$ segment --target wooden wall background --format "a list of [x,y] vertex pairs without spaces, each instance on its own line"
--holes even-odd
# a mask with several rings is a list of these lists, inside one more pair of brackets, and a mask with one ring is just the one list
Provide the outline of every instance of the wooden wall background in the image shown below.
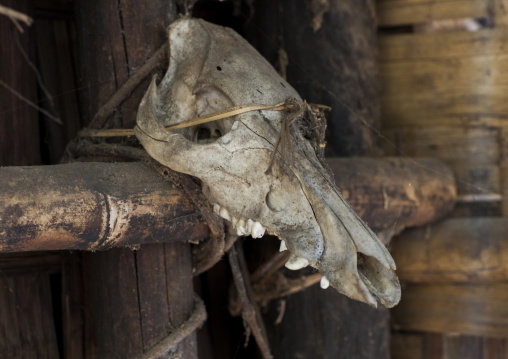
[[[428,156],[442,159],[454,169],[460,198],[452,219],[424,228],[405,232],[391,243],[401,278],[405,283],[401,304],[392,311],[392,358],[476,358],[508,358],[507,278],[504,270],[506,233],[503,229],[508,222],[508,65],[508,2],[501,0],[378,0],[379,50],[383,134],[386,138],[384,149],[387,155]],[[467,31],[463,19],[475,20],[480,28],[476,31]]]
[[[194,297],[190,244],[182,242],[147,245],[139,248],[118,248],[102,252],[37,252],[0,255],[0,358],[125,358],[140,357],[184,322],[194,310]],[[78,11],[74,0],[7,0],[1,4],[34,17],[35,23],[21,33],[8,17],[0,15],[0,78],[14,90],[63,121],[63,126],[43,116],[4,86],[0,86],[0,166],[22,166],[58,163],[69,141],[75,137],[78,130],[89,123],[93,114],[116,90],[166,39],[165,27],[176,18],[176,1],[150,1],[149,5],[156,8],[135,9],[137,2],[121,1],[117,2],[83,1]],[[184,358],[197,358],[196,332],[171,349]],[[127,122],[131,128],[138,99],[125,102],[123,109],[130,117],[117,113],[115,119],[117,123]],[[123,35],[143,42],[141,44],[120,41]],[[117,25],[121,18],[125,23],[125,29]],[[135,27],[132,23],[139,23],[146,33]],[[138,36],[129,36],[130,30]]]
[[[206,302],[210,320],[199,335],[200,358],[255,358],[258,354],[253,340],[244,348],[245,330],[241,319],[230,317],[227,311],[229,293],[230,273],[224,261],[193,283],[189,243],[145,245],[135,251],[130,248],[120,248],[98,253],[58,252],[0,256],[0,356],[10,358],[121,358],[140,357],[187,318],[192,309],[192,293],[194,284]],[[58,162],[67,144],[83,126],[87,126],[97,110],[147,59],[166,39],[166,26],[177,18],[192,1],[176,0],[169,1],[35,0],[9,0],[1,4],[25,12],[37,22],[22,35],[7,17],[0,17],[0,36],[7,47],[0,50],[0,76],[31,101],[64,120],[64,126],[53,123],[22,102],[4,88],[0,86],[0,119],[4,131],[0,131],[0,165],[54,164]],[[335,36],[327,37],[324,29],[318,36],[324,56],[318,61],[307,49],[315,41],[306,2],[281,1],[256,1],[257,8],[244,9],[247,16],[233,15],[234,3],[249,7],[250,2],[198,1],[193,15],[241,30],[249,21],[249,14],[256,14],[256,22],[269,26],[265,32],[255,29],[251,35],[261,48],[268,43],[285,49],[305,67],[306,73],[294,68],[294,62],[288,67],[290,79],[307,91],[306,97],[314,102],[331,103],[336,108],[330,126],[329,150],[335,155],[379,155],[381,150],[377,135],[370,128],[379,129],[379,101],[376,89],[375,23],[370,0],[335,2],[324,25]],[[288,304],[285,327],[272,328],[285,340],[273,340],[273,351],[280,357],[313,356],[316,352],[334,357],[389,358],[389,317],[386,309],[374,310],[361,303],[354,302],[332,290],[325,292],[316,286],[308,292],[302,293]],[[132,127],[143,84],[114,113],[111,127]],[[185,359],[197,357],[196,335],[191,335],[178,348]],[[263,40],[267,30],[274,36],[281,35],[269,20],[272,15],[286,28],[284,43]],[[53,103],[44,92],[30,63],[37,67],[42,81],[52,95]],[[305,32],[305,43],[292,35],[295,29]],[[360,126],[356,111],[368,119],[367,126]],[[326,88],[309,81],[317,75]],[[19,40],[28,60],[17,47],[13,39]],[[331,89],[340,100],[333,99],[326,89]],[[350,28],[355,28],[355,38],[350,37]],[[354,114],[344,106],[357,108]],[[268,248],[260,244],[261,252]]]
[[[346,110],[338,113],[329,139],[337,138],[331,154],[352,155],[380,155],[379,142],[384,142],[385,155],[428,156],[444,159],[455,171],[461,200],[450,220],[426,228],[409,231],[398,237],[392,245],[402,279],[406,281],[401,305],[392,312],[392,358],[508,358],[508,312],[505,305],[508,292],[504,230],[508,224],[508,102],[505,98],[508,85],[508,3],[504,0],[378,0],[379,54],[382,132],[388,141],[380,141],[375,131],[379,124],[375,85],[366,97],[363,92],[344,91],[343,83],[374,84],[376,64],[370,51],[366,55],[369,70],[360,79],[356,59],[338,51],[330,62],[353,70],[336,72],[341,76],[332,78],[315,63],[328,61],[327,57],[316,58],[299,47],[314,41],[309,28],[299,29],[307,39],[303,41],[291,32],[299,23],[309,23],[309,13],[301,12],[292,1],[256,1],[257,6],[274,7],[272,12],[254,11],[260,22],[292,56],[305,65],[308,77],[322,76],[319,80],[340,93],[341,102],[367,112],[362,115],[373,121],[369,130],[350,125],[356,121]],[[184,312],[192,299],[190,286],[172,293],[171,277],[191,281],[189,246],[150,245],[137,252],[120,249],[98,254],[52,253],[0,257],[0,296],[0,347],[11,347],[13,357],[28,357],[37,353],[42,357],[110,357],[142,353],[186,317],[163,306],[177,295]],[[80,26],[76,27],[73,0],[11,0],[3,3],[37,18],[36,25],[21,36],[7,18],[0,18],[0,38],[12,47],[0,50],[0,63],[8,62],[20,67],[15,70],[26,75],[21,83],[0,65],[0,75],[34,102],[68,120],[62,128],[45,119],[0,87],[2,123],[5,131],[0,132],[0,165],[25,165],[56,162],[77,130],[87,123],[100,104],[160,45],[169,16],[160,23],[153,21],[156,31],[136,42],[110,49],[108,41],[121,45],[124,31],[141,32],[131,21],[139,11],[130,7],[135,2],[119,1],[107,8],[97,22],[85,25],[101,1],[78,1],[82,6]],[[388,357],[387,312],[382,310],[372,311],[366,319],[364,306],[329,293],[323,297],[318,287],[296,296],[288,310],[296,324],[280,335],[296,330],[303,319],[310,324],[316,317],[309,315],[302,319],[301,312],[310,305],[321,306],[329,323],[316,325],[328,338],[316,331],[315,346],[330,348],[348,357],[377,358]],[[210,330],[201,339],[209,355],[213,351],[233,357],[243,330],[241,320],[227,319],[226,304],[216,295],[217,289],[227,293],[227,267],[219,265],[200,285],[204,296],[214,299]],[[345,20],[361,29],[374,28],[374,12],[353,20],[344,2],[335,2],[331,14],[336,17],[329,31],[336,31],[337,37],[319,39],[322,45],[337,51],[339,35],[348,40],[349,32],[334,25]],[[480,19],[482,29],[472,32],[459,29],[435,33],[436,20]],[[289,66],[287,75],[317,102],[326,102],[327,93]],[[53,106],[37,89],[37,79],[13,39],[17,39],[28,58],[37,63],[49,92],[56,95]],[[130,100],[115,114],[115,126],[132,126],[136,100]],[[94,43],[86,66],[77,65],[77,42],[86,56],[86,37],[99,33],[107,34]],[[177,5],[185,1],[167,1],[165,12],[175,18]],[[328,306],[334,310],[340,300],[342,313],[337,318],[326,315]],[[349,45],[359,47],[374,40],[369,31],[364,38]],[[288,338],[276,350],[293,357],[286,347],[294,347]],[[196,357],[195,338],[189,338],[190,357]],[[281,56],[265,48],[275,64]],[[127,318],[118,307],[134,307]],[[355,325],[354,341],[348,339],[352,321]],[[158,302],[147,300],[161,292],[165,293]],[[117,22],[120,5],[125,23]],[[255,350],[248,351],[243,357],[255,357]],[[90,78],[100,78],[102,82],[86,83]],[[207,1],[202,2],[201,11],[207,12]],[[223,330],[239,329],[229,336]],[[155,13],[152,8],[138,16]],[[106,302],[100,311],[91,310]],[[104,31],[114,23],[114,31]],[[370,1],[360,2],[367,9]],[[82,286],[88,286],[82,297]]]

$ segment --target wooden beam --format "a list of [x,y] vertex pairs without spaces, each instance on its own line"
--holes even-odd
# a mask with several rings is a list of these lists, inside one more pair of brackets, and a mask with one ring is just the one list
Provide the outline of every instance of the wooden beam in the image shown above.
[[174,186],[166,182],[144,163],[75,163],[66,165],[23,167],[0,167],[0,251],[4,252],[66,249],[101,250],[113,247],[165,241],[196,241],[207,237],[208,229],[190,201]]

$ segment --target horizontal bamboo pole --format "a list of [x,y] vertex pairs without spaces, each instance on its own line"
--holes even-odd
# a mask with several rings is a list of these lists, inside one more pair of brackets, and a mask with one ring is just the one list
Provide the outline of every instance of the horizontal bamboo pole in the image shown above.
[[372,228],[377,230],[390,229],[395,233],[405,227],[419,226],[437,221],[451,212],[455,203],[456,195],[455,178],[450,168],[440,160],[420,158],[416,159],[398,157],[389,157],[385,158],[334,158],[326,160],[335,175],[336,184],[341,190],[343,196],[355,210]]
[[0,167],[0,252],[71,249],[90,250],[100,250],[112,247],[167,241],[184,241],[205,239],[208,234],[208,227],[202,222],[199,214],[194,208],[193,204],[172,185],[166,182],[146,165],[141,163],[75,163],[63,165],[24,167]]
[[[78,163],[54,166],[26,167],[0,167],[0,252],[71,249],[90,250],[100,250],[112,247],[169,241],[197,241],[207,237],[209,231],[192,204],[179,190],[164,180],[144,163]],[[364,219],[375,229],[398,228],[425,224],[436,220],[447,214],[452,208],[456,197],[453,174],[441,161],[433,160],[400,158],[384,159],[349,158],[345,159],[332,159],[328,161],[345,196]]]

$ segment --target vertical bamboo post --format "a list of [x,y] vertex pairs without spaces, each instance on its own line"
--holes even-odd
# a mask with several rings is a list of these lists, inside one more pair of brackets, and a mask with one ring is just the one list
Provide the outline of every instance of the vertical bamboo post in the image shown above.
[[[193,312],[192,268],[189,243],[143,245],[138,250],[126,249],[115,249],[103,252],[83,254],[85,329],[85,349],[87,358],[140,357],[182,324]],[[146,2],[122,0],[113,2],[96,0],[77,0],[78,36],[81,88],[80,97],[85,124],[89,124],[98,110],[133,73],[167,40],[166,27],[176,19],[176,1],[165,1],[159,0]],[[139,102],[146,87],[142,83],[128,100],[123,103],[113,117],[112,122],[116,127],[133,127]],[[184,358],[197,358],[197,346],[194,334],[182,342],[175,350]]]

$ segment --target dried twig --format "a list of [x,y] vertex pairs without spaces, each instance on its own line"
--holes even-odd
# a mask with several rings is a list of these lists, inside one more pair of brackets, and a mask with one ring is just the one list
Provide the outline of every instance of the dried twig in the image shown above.
[[166,358],[169,352],[175,349],[176,346],[198,328],[205,322],[207,316],[205,307],[201,299],[195,295],[194,300],[194,310],[192,314],[181,326],[171,333],[147,352],[142,357],[142,359],[151,359]]
[[99,110],[94,117],[90,124],[90,128],[97,129],[102,127],[107,119],[117,108],[152,71],[159,66],[162,61],[167,57],[168,48],[168,44],[166,43],[160,47],[144,65],[127,80],[115,93]]
[[273,289],[267,290],[260,289],[257,285],[254,286],[256,302],[266,303],[274,299],[286,297],[288,296],[304,290],[309,287],[314,285],[320,281],[323,275],[319,273],[309,275],[296,278],[287,278],[282,274],[276,279],[277,283],[272,283]]
[[278,252],[275,254],[265,262],[260,265],[254,272],[251,277],[252,283],[261,282],[267,278],[271,276],[281,268],[283,267],[285,263],[289,260],[290,253],[287,249],[286,251]]
[[224,251],[226,252],[230,250],[230,249],[234,244],[238,238],[237,230],[231,225],[226,225],[227,231]]
[[123,137],[134,136],[135,134],[133,129],[89,129],[85,128],[78,132],[78,136],[81,137]]
[[24,33],[24,31],[22,27],[18,21],[14,18],[10,16],[8,16],[13,23],[16,27],[21,33]]
[[63,125],[62,121],[58,118],[54,116],[50,113],[44,109],[40,107],[22,95],[7,84],[4,81],[0,80],[0,85],[4,87],[8,90],[15,96],[27,104],[31,107],[42,113],[49,118],[57,123],[61,125]]
[[286,301],[285,299],[281,299],[279,302],[279,306],[278,311],[279,313],[275,321],[274,320],[274,325],[278,325],[283,322],[282,321],[286,310]]
[[[0,5],[0,14],[9,17],[17,26],[19,25],[16,20],[18,20],[24,22],[27,26],[31,26],[32,22],[33,24],[33,19],[27,15],[21,12],[12,9],[5,6]],[[22,28],[20,31],[23,32]]]
[[228,256],[232,272],[234,281],[238,294],[242,309],[242,317],[249,327],[254,337],[264,359],[272,359],[273,357],[270,351],[269,342],[266,333],[266,331],[257,307],[250,285],[249,275],[241,252],[239,253],[237,249],[241,250],[240,244],[238,242],[232,246],[228,253]]
[[53,111],[53,113],[56,113],[53,97],[51,95],[49,91],[46,87],[43,81],[42,76],[40,72],[32,61],[31,62],[28,55],[20,43],[18,38],[16,38],[16,44],[19,50],[27,63],[35,74],[37,79],[38,85],[45,95],[50,104],[50,106]]
[[287,278],[280,270],[288,260],[290,255],[290,251],[283,251],[275,254],[268,260],[258,267],[251,277],[253,283],[256,302],[265,303],[271,300],[285,297],[303,290],[315,284],[321,280],[322,275],[318,273],[297,278]]

